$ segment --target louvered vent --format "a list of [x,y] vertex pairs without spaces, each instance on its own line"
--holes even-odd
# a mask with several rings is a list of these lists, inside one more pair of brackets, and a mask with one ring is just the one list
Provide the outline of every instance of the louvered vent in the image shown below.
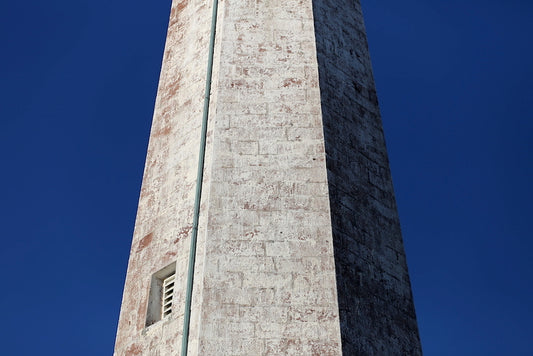
[[173,299],[174,289],[175,274],[173,274],[163,280],[162,300],[161,305],[162,303],[162,317],[166,317],[167,315],[171,314],[172,310],[172,303]]
[[147,309],[145,326],[148,327],[165,318],[166,317],[171,317],[173,306],[173,297],[176,283],[180,283],[176,278],[176,263],[173,262],[152,275]]

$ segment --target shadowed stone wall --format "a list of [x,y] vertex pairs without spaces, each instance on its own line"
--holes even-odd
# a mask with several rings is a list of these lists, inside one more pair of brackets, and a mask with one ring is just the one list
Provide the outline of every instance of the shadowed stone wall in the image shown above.
[[338,294],[340,312],[343,355],[421,355],[421,350],[410,284],[384,138],[361,8],[359,0],[313,0],[313,6],[325,142],[330,204],[332,219]]

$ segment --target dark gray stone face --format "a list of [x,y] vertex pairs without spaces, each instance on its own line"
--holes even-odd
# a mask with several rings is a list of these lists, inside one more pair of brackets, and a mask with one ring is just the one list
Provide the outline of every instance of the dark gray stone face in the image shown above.
[[351,0],[315,0],[313,5],[321,100],[326,153],[326,160],[333,234],[339,309],[340,313],[343,355],[422,355],[421,348],[405,255],[384,138],[360,2]]

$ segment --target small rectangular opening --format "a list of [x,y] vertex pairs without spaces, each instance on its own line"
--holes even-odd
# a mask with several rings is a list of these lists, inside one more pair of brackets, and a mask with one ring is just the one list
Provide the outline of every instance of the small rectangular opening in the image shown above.
[[172,314],[174,294],[176,263],[174,262],[159,271],[152,276],[151,282],[149,299],[146,320],[146,326],[149,326],[166,317]]

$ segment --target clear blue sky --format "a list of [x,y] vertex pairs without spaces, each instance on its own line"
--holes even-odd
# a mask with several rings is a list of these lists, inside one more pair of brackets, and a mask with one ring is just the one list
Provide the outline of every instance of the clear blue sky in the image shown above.
[[[79,0],[3,1],[0,5],[0,130],[1,174],[0,223],[1,322],[2,355],[111,355],[117,322],[166,30],[170,1]],[[405,241],[423,347],[426,355],[532,355],[533,315],[532,200],[533,100],[533,2],[522,0],[441,0],[423,1],[363,0],[371,52]]]

